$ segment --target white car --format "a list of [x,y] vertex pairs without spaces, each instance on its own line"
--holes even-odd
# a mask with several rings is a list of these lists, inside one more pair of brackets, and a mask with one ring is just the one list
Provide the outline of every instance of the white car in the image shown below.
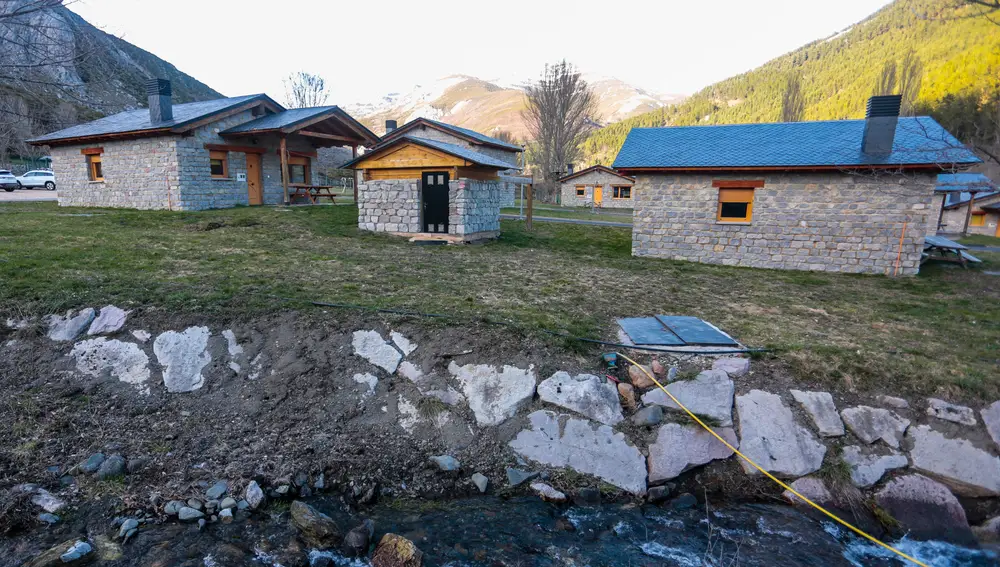
[[20,187],[26,188],[43,187],[48,190],[55,190],[56,186],[54,172],[45,170],[36,170],[28,172],[16,179]]
[[0,170],[0,187],[6,191],[11,192],[18,188],[20,185],[16,177],[8,170]]

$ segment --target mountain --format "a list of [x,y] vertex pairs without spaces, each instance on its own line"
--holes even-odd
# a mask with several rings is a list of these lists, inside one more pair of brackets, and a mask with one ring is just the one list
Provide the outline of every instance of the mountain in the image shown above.
[[[404,93],[390,93],[375,103],[361,103],[347,106],[346,110],[379,134],[384,133],[384,120],[397,120],[400,125],[417,117],[436,119],[489,134],[505,131],[522,140],[528,139],[529,135],[520,114],[525,104],[523,89],[518,86],[508,86],[466,75],[451,75],[425,85],[419,85]],[[584,79],[588,81],[598,98],[599,118],[603,123],[609,123],[651,110],[682,99],[683,95],[657,95],[632,86],[614,78],[584,75]]]
[[1000,27],[982,17],[971,17],[971,8],[963,8],[951,0],[897,0],[861,22],[827,38],[813,42],[748,72],[709,86],[673,107],[654,110],[608,126],[591,134],[582,146],[586,164],[600,163],[610,165],[631,128],[670,125],[778,122],[783,92],[789,73],[799,73],[806,102],[805,120],[863,118],[866,99],[871,95],[884,63],[888,61],[899,61],[912,49],[923,63],[921,87],[916,101],[919,112],[931,114],[967,143],[966,129],[972,135],[968,112],[955,110],[964,104],[982,109],[982,100],[996,100],[1000,81]]

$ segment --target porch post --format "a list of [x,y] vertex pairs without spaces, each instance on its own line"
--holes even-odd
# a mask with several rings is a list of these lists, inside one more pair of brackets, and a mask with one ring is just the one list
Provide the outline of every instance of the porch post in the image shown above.
[[970,193],[970,200],[968,206],[967,212],[962,234],[968,237],[972,211],[975,203],[976,194],[978,194],[974,191]]
[[283,193],[284,197],[283,201],[285,206],[288,206],[290,203],[288,187],[288,166],[287,145],[285,136],[281,136],[279,145],[280,161],[282,176]]
[[[357,204],[358,202],[358,196],[359,174],[357,170],[353,170],[353,181],[354,203]],[[352,151],[352,159],[356,159],[358,156],[358,148],[357,144],[351,145]]]

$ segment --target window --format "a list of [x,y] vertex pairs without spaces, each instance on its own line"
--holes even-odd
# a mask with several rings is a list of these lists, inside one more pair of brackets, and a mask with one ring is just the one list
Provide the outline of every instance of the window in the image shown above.
[[970,226],[977,227],[985,226],[985,213],[980,213],[974,212],[971,217]]
[[752,219],[752,211],[753,205],[754,189],[742,188],[719,188],[717,219],[720,222],[749,223]]
[[289,183],[296,184],[310,184],[311,180],[309,162],[309,158],[305,157],[291,156],[288,161]]
[[210,172],[212,178],[229,178],[228,167],[228,155],[226,151],[210,151]]
[[102,156],[99,154],[86,155],[86,160],[88,171],[88,179],[93,182],[104,181],[104,178],[102,168]]
[[576,186],[576,196],[581,197],[585,196],[586,191],[585,190],[585,186]]
[[613,199],[631,199],[631,186],[613,186]]

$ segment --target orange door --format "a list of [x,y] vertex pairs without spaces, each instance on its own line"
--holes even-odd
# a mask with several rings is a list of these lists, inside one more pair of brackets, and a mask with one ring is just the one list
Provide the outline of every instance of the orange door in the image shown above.
[[250,205],[263,205],[263,199],[261,173],[261,155],[254,153],[246,153],[247,169],[248,199]]
[[601,206],[603,197],[603,186],[594,186],[594,202],[595,206]]

